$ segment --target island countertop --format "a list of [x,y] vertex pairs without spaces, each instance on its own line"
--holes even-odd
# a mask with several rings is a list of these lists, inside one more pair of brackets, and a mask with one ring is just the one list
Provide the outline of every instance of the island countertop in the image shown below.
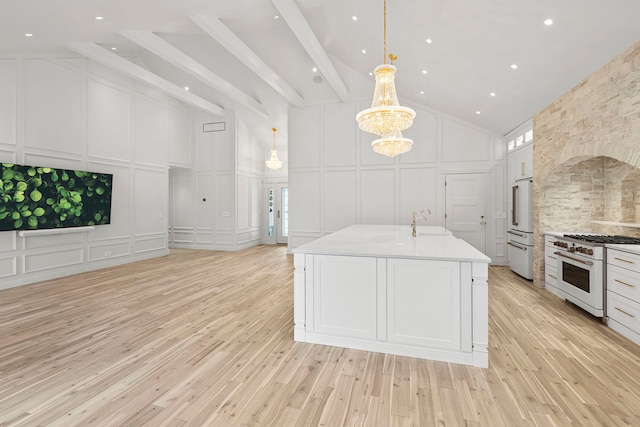
[[443,260],[491,263],[491,259],[463,240],[455,237],[443,227],[437,226],[417,226],[417,238],[412,238],[410,226],[388,225],[365,225],[360,224],[351,226],[305,244],[293,249],[293,253],[337,255],[396,258]]

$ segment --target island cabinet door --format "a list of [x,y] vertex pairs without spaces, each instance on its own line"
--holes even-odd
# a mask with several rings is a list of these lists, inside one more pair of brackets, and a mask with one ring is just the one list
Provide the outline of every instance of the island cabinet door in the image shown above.
[[[461,281],[461,264],[457,262],[421,260],[388,259],[387,264],[387,309],[388,341],[397,343],[434,348],[464,350],[470,351],[470,343],[463,343],[464,340],[470,341],[470,336],[471,314],[470,306],[471,294],[470,279]],[[462,305],[468,307],[465,314],[461,309]]]
[[376,259],[367,257],[315,255],[313,271],[313,329],[315,333],[325,334],[337,336],[367,339],[375,339],[377,330],[377,318]]

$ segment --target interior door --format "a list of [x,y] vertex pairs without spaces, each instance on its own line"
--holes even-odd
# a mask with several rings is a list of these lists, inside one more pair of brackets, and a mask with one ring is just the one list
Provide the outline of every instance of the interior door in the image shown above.
[[486,174],[480,173],[470,173],[468,174],[447,174],[445,178],[445,227],[457,237],[462,239],[484,253],[486,252],[486,216],[485,211],[486,189]]
[[270,184],[265,187],[267,204],[267,227],[264,242],[270,244],[286,244],[288,241],[288,185],[285,183]]

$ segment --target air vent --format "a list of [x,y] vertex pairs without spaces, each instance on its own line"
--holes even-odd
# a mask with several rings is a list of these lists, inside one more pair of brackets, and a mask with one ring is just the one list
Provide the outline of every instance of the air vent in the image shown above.
[[226,122],[213,122],[211,123],[203,123],[203,132],[218,132],[225,131],[226,129]]

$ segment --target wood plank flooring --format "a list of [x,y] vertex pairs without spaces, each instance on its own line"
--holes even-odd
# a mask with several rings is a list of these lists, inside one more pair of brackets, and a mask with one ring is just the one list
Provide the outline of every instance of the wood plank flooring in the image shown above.
[[640,426],[640,348],[578,309],[511,273],[506,267],[490,267],[490,369],[485,369],[361,351],[293,342],[292,259],[284,247],[261,246],[238,252],[175,250],[165,257],[31,285],[0,291],[0,426],[233,426],[238,425],[289,426],[622,426]]

